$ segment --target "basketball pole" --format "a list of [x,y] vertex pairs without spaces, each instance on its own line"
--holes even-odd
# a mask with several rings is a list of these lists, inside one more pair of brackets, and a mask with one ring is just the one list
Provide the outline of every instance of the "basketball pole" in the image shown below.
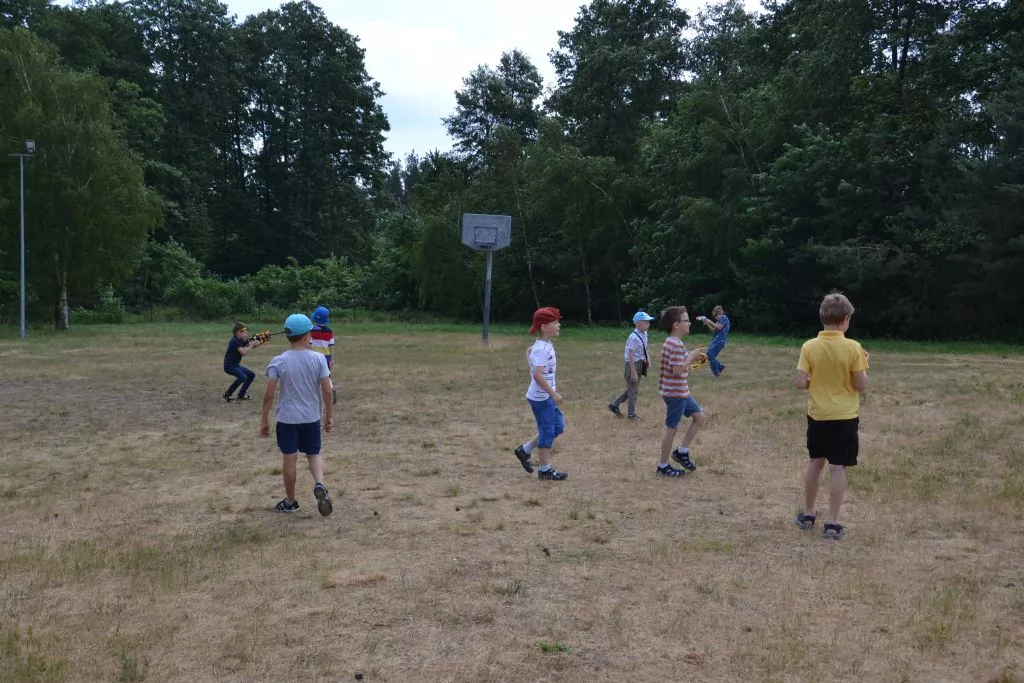
[[492,266],[493,252],[488,250],[487,252],[483,317],[483,330],[482,341],[483,345],[488,346],[491,297],[492,275]]

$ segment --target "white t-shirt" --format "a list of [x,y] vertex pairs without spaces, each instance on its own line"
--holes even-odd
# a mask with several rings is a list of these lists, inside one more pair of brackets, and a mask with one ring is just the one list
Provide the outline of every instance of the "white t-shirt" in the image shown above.
[[538,338],[530,349],[529,358],[530,374],[531,378],[529,388],[526,394],[526,399],[534,401],[541,401],[551,398],[549,394],[540,388],[533,376],[534,369],[538,367],[543,368],[543,377],[554,391],[556,387],[556,357],[554,348],[551,341]]
[[320,418],[322,394],[321,393],[320,380],[331,375],[324,355],[311,350],[302,350],[288,349],[271,360],[266,369],[266,377],[279,381],[280,393],[276,408],[277,421],[286,424],[305,424],[317,422]]
[[640,360],[647,360],[647,356],[645,350],[648,344],[648,334],[646,331],[642,332],[637,329],[633,330],[627,339],[624,352],[624,360],[628,363],[630,360],[630,352],[632,349],[634,362]]

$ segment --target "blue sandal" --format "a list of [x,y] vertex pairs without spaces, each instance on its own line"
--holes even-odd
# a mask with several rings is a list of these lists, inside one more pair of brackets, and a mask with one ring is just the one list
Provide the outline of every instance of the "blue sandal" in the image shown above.
[[823,528],[822,535],[825,538],[836,540],[841,539],[845,533],[844,527],[838,523],[830,524],[826,523]]
[[816,520],[816,516],[801,513],[796,516],[796,525],[803,529],[807,530],[814,527]]

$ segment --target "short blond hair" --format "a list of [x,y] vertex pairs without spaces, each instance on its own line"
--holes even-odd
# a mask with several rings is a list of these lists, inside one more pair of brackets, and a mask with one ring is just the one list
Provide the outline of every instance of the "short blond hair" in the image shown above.
[[820,320],[823,325],[840,325],[845,318],[852,316],[855,310],[849,299],[843,294],[837,291],[833,291],[825,296],[820,304],[819,313]]
[[725,313],[724,308],[720,305],[716,305],[712,311],[712,315],[726,314]]

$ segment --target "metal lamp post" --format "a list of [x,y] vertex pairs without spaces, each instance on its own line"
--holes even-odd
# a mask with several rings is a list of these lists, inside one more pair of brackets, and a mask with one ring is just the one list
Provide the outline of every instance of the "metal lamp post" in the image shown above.
[[25,158],[33,156],[36,149],[35,142],[31,140],[25,140],[25,152],[8,154],[8,156],[19,157],[20,177],[20,299],[19,338],[26,338],[26,308],[25,227],[24,162]]

